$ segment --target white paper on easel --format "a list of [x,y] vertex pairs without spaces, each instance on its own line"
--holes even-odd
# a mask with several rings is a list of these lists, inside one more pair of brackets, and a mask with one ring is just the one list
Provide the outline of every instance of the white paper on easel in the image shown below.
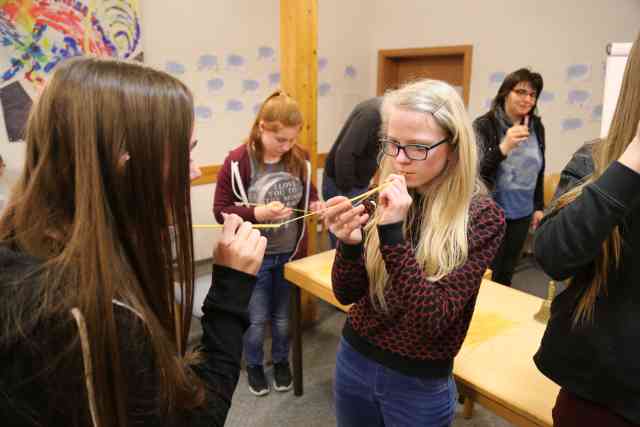
[[603,102],[601,128],[600,136],[605,137],[608,132],[619,94],[626,64],[628,56],[632,43],[610,43],[607,48],[607,53]]

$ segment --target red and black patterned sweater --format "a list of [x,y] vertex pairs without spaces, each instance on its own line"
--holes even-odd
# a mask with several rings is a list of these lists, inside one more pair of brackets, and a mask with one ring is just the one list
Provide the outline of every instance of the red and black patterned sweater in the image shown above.
[[474,309],[483,274],[493,259],[504,235],[505,223],[503,212],[489,196],[479,196],[471,203],[468,238],[468,257],[464,264],[436,282],[428,280],[421,266],[417,262],[412,244],[403,237],[402,222],[378,226],[381,243],[380,249],[390,281],[385,290],[386,312],[373,307],[369,294],[369,282],[365,267],[362,244],[353,245],[339,244],[332,272],[332,285],[335,296],[343,304],[354,304],[349,311],[347,320],[343,329],[343,337],[359,352],[382,365],[407,375],[418,377],[446,377],[452,372],[453,362],[465,338]]

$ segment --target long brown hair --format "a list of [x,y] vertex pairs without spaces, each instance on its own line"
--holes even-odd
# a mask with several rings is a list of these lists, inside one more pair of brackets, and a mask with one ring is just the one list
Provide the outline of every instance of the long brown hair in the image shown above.
[[[257,114],[251,129],[249,137],[246,143],[255,155],[259,165],[263,164],[264,156],[264,149],[262,143],[260,127],[260,123],[263,122],[265,127],[271,131],[276,132],[285,127],[301,127],[303,124],[303,117],[297,102],[290,96],[281,90],[277,90],[266,98]],[[300,147],[297,142],[291,146],[290,150],[282,156],[282,161],[285,167],[285,170],[294,175],[304,178],[305,164],[305,157],[304,150]]]
[[[16,297],[35,302],[35,307],[27,313],[20,309],[21,301],[15,301],[0,336],[21,335],[26,338],[38,322],[52,319],[75,331],[75,323],[68,311],[76,306],[86,319],[93,368],[92,377],[97,393],[97,416],[101,426],[127,426],[127,391],[136,388],[135,378],[126,378],[119,343],[127,342],[128,332],[118,328],[114,314],[114,300],[134,309],[144,335],[138,338],[152,346],[160,396],[148,397],[159,403],[161,412],[168,415],[180,409],[199,405],[204,397],[202,389],[177,351],[185,346],[177,342],[174,315],[174,283],[178,283],[182,293],[182,337],[186,337],[192,308],[194,271],[189,179],[189,146],[193,124],[193,99],[187,87],[167,74],[136,63],[93,58],[79,58],[60,63],[30,113],[26,129],[26,164],[0,221],[0,242],[44,261],[43,276],[35,298],[27,292],[18,292]],[[70,357],[81,352],[77,334],[72,334],[65,346]],[[83,396],[67,396],[73,400],[87,398]],[[57,372],[62,377],[73,372]],[[82,370],[82,365],[67,368]],[[171,251],[175,239],[175,256]]]
[[[608,134],[601,142],[594,146],[593,154],[594,164],[594,171],[583,183],[559,198],[552,207],[552,211],[559,210],[575,200],[582,192],[585,186],[595,181],[616,160],[620,157],[634,137],[640,118],[640,52],[640,35],[632,46],[627,62],[619,97]],[[592,321],[596,299],[599,295],[606,292],[606,284],[611,268],[618,268],[621,252],[622,241],[619,228],[617,225],[610,235],[601,245],[601,252],[594,262],[593,269],[593,276],[590,283],[580,298],[574,316],[574,326],[584,321]]]

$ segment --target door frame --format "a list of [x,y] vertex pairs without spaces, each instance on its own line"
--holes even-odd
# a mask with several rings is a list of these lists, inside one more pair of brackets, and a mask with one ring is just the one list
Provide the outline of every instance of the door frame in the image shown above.
[[378,50],[378,69],[377,92],[378,96],[383,95],[385,88],[386,81],[389,79],[393,62],[399,59],[416,58],[423,58],[449,56],[462,56],[463,60],[463,100],[466,106],[468,106],[469,100],[472,56],[473,45],[458,45],[451,46],[420,48],[394,49]]

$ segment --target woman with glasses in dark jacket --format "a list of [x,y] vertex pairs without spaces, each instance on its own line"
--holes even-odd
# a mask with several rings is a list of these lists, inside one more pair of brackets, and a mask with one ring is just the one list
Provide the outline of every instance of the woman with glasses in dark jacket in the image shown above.
[[510,285],[515,267],[525,242],[530,227],[536,228],[543,215],[543,181],[545,165],[545,129],[539,116],[535,114],[537,106],[537,99],[543,88],[543,80],[540,74],[523,68],[513,72],[504,79],[492,104],[490,111],[475,120],[473,124],[477,140],[481,153],[480,174],[489,188],[496,203],[504,210],[507,226],[504,240],[492,264],[493,280],[506,285]]

